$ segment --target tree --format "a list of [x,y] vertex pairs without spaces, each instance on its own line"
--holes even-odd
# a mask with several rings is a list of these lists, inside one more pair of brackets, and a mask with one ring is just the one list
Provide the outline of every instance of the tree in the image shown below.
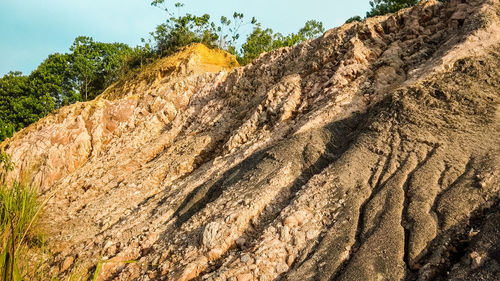
[[15,130],[19,130],[45,116],[54,109],[54,101],[50,94],[38,91],[31,84],[30,77],[22,75],[22,72],[11,72],[1,77],[0,82],[0,140],[11,137]]
[[156,49],[160,56],[167,56],[177,51],[182,47],[194,43],[202,43],[208,46],[215,47],[219,37],[217,34],[217,29],[214,23],[210,21],[210,15],[206,14],[199,16],[188,14],[182,16],[169,18],[166,23],[158,25],[155,31],[150,34],[156,42]]
[[[321,22],[313,20],[307,21],[304,26],[297,33],[293,33],[285,36],[279,33],[274,33],[272,29],[262,27],[253,16],[249,22],[245,22],[243,13],[234,12],[232,17],[221,16],[219,25],[210,21],[210,16],[206,14],[202,16],[197,16],[189,14],[182,16],[174,16],[173,8],[169,8],[165,0],[152,0],[151,5],[161,8],[167,12],[170,17],[165,23],[157,26],[155,31],[150,33],[156,44],[155,48],[159,56],[166,56],[172,54],[177,51],[182,47],[194,43],[202,43],[210,47],[217,47],[235,55],[240,63],[244,65],[250,62],[263,52],[267,52],[280,47],[291,46],[318,36],[325,31]],[[239,51],[235,45],[240,38],[240,28],[247,25],[253,26],[253,30],[248,36]],[[178,10],[185,5],[178,2],[173,5]]]
[[29,79],[32,87],[39,95],[47,93],[54,99],[56,107],[59,107],[69,101],[74,102],[77,94],[74,89],[75,88],[71,81],[70,72],[70,55],[55,53],[57,54],[52,54],[44,61],[30,74]]
[[395,12],[401,9],[410,7],[420,2],[422,0],[374,0],[369,2],[371,7],[371,10],[367,12],[367,17],[372,17],[386,14]]
[[68,73],[69,78],[66,82],[69,87],[75,87],[75,89],[80,95],[79,99],[86,101],[94,98],[99,94],[107,87],[117,80],[120,76],[119,71],[125,63],[125,58],[133,53],[132,49],[125,44],[119,43],[106,43],[96,42],[90,37],[81,36],[76,38],[70,49],[72,53],[68,55],[69,66]]
[[14,124],[2,119],[0,119],[0,141],[2,141],[6,139],[7,138],[12,137],[16,130]]
[[80,36],[76,38],[73,44],[70,48],[72,52],[71,57],[71,74],[74,79],[73,81],[78,85],[78,89],[80,93],[84,95],[86,101],[88,100],[89,86],[92,80],[96,78],[97,72],[97,60],[99,56],[98,52],[94,47],[94,41],[89,37]]
[[325,31],[322,22],[314,20],[310,20],[305,23],[305,25],[299,30],[298,34],[302,41],[303,41],[315,38],[322,34]]
[[241,56],[237,57],[240,64],[244,65],[250,62],[264,52],[270,52],[273,48],[273,43],[277,37],[270,28],[264,29],[259,25],[257,25],[252,33],[247,37],[246,42],[242,45],[241,50]]
[[241,49],[241,54],[237,58],[240,64],[244,65],[256,58],[262,53],[271,51],[271,50],[283,47],[292,46],[304,41],[317,37],[324,32],[323,24],[319,21],[311,20],[306,22],[304,26],[297,33],[293,33],[285,36],[279,33],[273,33],[273,29],[263,29],[260,24],[257,24],[252,33],[247,38]]
[[125,76],[128,73],[134,70],[134,69],[141,68],[145,65],[157,59],[157,55],[154,49],[150,45],[150,44],[145,42],[145,39],[142,39],[144,46],[137,46],[133,48],[129,54],[124,55],[122,65],[117,72],[118,76],[121,77]]
[[2,77],[0,80],[0,141],[12,136],[19,126],[12,119],[14,111],[13,110],[13,104],[28,91],[28,79],[25,75],[24,77],[21,72],[15,71],[17,72],[10,72]]

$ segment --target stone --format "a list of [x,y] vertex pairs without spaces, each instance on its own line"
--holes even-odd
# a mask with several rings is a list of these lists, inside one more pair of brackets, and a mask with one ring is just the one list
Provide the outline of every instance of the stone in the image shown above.
[[244,274],[240,274],[237,276],[237,280],[240,281],[249,281],[254,279],[253,275],[250,273],[242,273]]
[[240,259],[242,263],[248,264],[252,262],[252,259],[249,254],[243,254]]
[[215,260],[219,258],[219,257],[223,255],[224,251],[222,249],[216,248],[211,250],[210,250],[207,255],[207,258],[210,260]]
[[59,270],[61,272],[63,272],[67,270],[73,265],[75,258],[72,256],[70,256],[66,258],[65,259],[61,264]]
[[207,224],[203,232],[202,243],[205,247],[209,248],[213,248],[219,244],[221,238],[220,235],[220,231],[221,231],[219,223],[215,222],[210,222],[212,223]]
[[235,242],[237,246],[241,248],[245,246],[246,240],[245,238],[241,237],[237,239],[236,240]]
[[472,269],[476,269],[480,267],[482,264],[483,260],[483,256],[477,252],[473,251],[475,252],[470,253],[471,265]]

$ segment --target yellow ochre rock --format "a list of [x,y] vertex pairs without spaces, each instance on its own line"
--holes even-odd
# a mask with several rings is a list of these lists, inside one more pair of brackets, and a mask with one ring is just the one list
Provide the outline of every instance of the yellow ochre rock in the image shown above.
[[161,59],[142,69],[138,73],[134,73],[117,82],[104,91],[97,99],[105,99],[112,100],[117,98],[126,93],[125,89],[127,85],[144,83],[151,84],[157,83],[165,79],[169,79],[180,75],[197,74],[213,72],[218,72],[222,70],[230,70],[235,67],[239,66],[235,56],[228,53],[222,50],[210,48],[203,44],[199,43],[194,43],[169,56]]

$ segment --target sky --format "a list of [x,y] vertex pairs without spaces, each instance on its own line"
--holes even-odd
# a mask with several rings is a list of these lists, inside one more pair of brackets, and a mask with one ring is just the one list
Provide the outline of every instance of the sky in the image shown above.
[[[28,74],[38,66],[49,54],[67,52],[75,38],[80,35],[89,36],[99,42],[121,42],[133,46],[141,44],[140,38],[148,38],[150,32],[154,30],[155,26],[164,22],[167,16],[163,10],[150,6],[151,0],[6,0],[0,0],[0,77],[9,72],[16,70]],[[326,29],[334,28],[342,24],[350,17],[356,15],[364,16],[369,7],[368,0],[227,0],[176,0],[171,2],[183,2],[186,6],[180,11],[198,15],[209,13],[216,22],[222,15],[231,16],[234,11],[241,12],[248,18],[255,16],[261,24],[283,34],[295,33],[308,20],[313,19],[322,21]],[[241,29],[241,33],[250,32],[251,26]]]

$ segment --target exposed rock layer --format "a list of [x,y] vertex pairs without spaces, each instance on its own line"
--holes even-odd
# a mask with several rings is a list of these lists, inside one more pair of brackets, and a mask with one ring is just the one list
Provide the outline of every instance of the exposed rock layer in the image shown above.
[[321,38],[265,54],[248,66],[227,72],[235,63],[231,56],[196,45],[154,67],[150,71],[112,87],[94,102],[69,106],[23,131],[2,144],[18,166],[10,178],[25,179],[39,186],[49,200],[45,221],[51,245],[55,252],[54,265],[65,276],[78,266],[86,270],[104,259],[100,280],[404,280],[498,280],[500,273],[499,249],[500,129],[500,6],[498,0],[437,2],[431,1],[394,14],[344,26],[326,32]]

